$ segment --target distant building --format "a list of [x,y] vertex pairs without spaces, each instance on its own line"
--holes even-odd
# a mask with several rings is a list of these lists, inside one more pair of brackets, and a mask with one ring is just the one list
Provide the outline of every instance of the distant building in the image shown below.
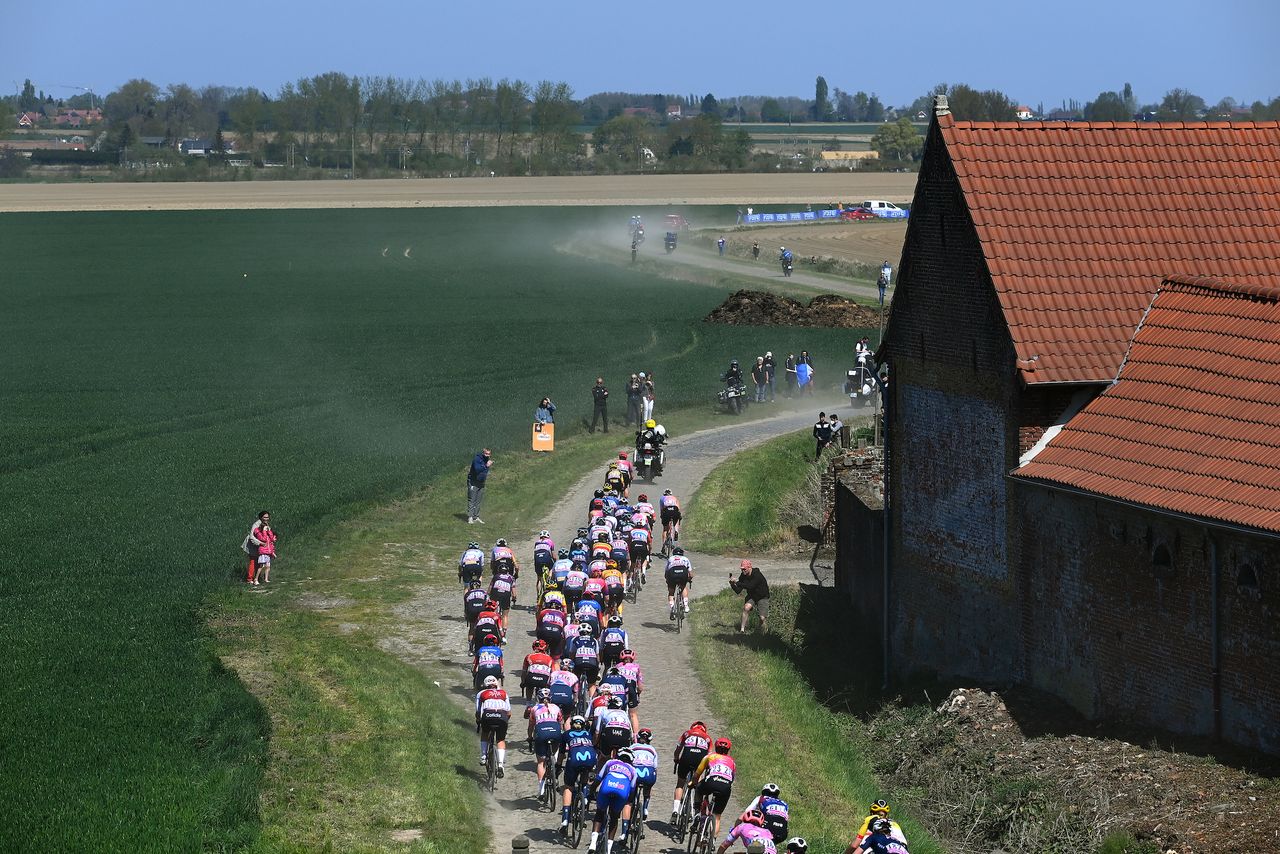
[[79,127],[100,122],[104,119],[100,108],[88,109],[78,109],[60,108],[53,119],[53,124],[61,126]]
[[36,126],[44,117],[42,113],[38,112],[23,112],[18,116],[17,123],[18,127],[29,128]]
[[1018,120],[1024,121],[1033,119],[1034,114],[1030,107],[1023,105],[1016,107],[1015,116]]
[[630,116],[634,116],[649,117],[657,115],[655,110],[651,107],[625,107],[623,110],[623,115]]
[[869,150],[867,151],[822,151],[819,155],[820,161],[823,165],[840,167],[857,168],[863,161],[879,159],[879,152]]
[[682,109],[681,105],[677,103],[678,104],[669,104],[666,109],[666,115],[668,119],[682,119]]

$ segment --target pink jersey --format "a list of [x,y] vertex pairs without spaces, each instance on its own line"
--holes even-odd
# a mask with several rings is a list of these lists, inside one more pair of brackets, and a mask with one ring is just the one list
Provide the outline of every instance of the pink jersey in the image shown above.
[[606,586],[604,578],[597,578],[589,578],[586,583],[585,588],[586,594],[593,595],[597,595],[602,594]]
[[491,554],[491,560],[494,564],[503,559],[508,559],[514,562],[514,553],[511,548],[503,546],[504,547],[493,547]]
[[644,514],[647,517],[651,524],[656,515],[653,505],[648,502],[640,502],[635,507],[636,512]]
[[540,703],[527,708],[526,716],[534,727],[543,724],[552,723],[563,724],[563,713],[559,706],[550,703],[546,704]]
[[638,690],[643,690],[643,675],[640,666],[635,662],[623,662],[617,665],[620,674],[630,681],[635,683]]
[[556,670],[551,673],[549,680],[549,686],[563,685],[567,686],[571,690],[575,689],[579,681],[577,675],[571,671],[563,670]]
[[725,843],[729,845],[736,841],[741,841],[745,849],[754,841],[760,841],[764,846],[765,854],[777,854],[776,847],[771,832],[763,827],[751,823],[743,822],[732,829],[726,838]]

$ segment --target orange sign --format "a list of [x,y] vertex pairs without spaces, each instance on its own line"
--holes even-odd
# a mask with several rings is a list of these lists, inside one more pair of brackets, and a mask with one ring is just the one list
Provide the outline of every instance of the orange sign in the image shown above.
[[550,452],[554,450],[554,423],[544,423],[534,422],[532,430],[532,450],[536,452]]

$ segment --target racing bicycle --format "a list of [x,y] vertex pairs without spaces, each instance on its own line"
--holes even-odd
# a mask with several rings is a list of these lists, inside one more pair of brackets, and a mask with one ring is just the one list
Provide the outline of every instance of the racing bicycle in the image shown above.
[[712,812],[709,797],[705,796],[700,800],[698,814],[693,819],[686,843],[689,854],[711,854],[714,847],[714,840],[715,818]]

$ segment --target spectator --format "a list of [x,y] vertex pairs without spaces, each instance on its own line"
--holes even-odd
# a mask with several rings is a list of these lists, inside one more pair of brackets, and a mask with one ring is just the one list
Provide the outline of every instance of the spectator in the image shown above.
[[593,415],[589,432],[594,433],[598,421],[603,423],[603,432],[608,434],[607,406],[608,390],[604,383],[603,377],[597,377],[595,384],[592,389],[593,403]]
[[726,242],[722,235],[717,241],[717,244],[719,256],[724,257]]
[[857,364],[864,366],[871,357],[873,352],[869,344],[869,336],[864,336],[855,344],[855,355]]
[[556,406],[551,402],[549,398],[544,397],[535,411],[535,421],[539,423],[554,423],[554,414],[556,410]]
[[247,584],[258,584],[258,559],[260,555],[260,549],[266,544],[264,538],[257,535],[265,527],[270,527],[270,512],[262,509],[257,515],[256,519],[242,544],[242,549],[248,556],[248,562],[246,580]]
[[813,395],[813,386],[814,370],[811,358],[806,350],[802,350],[801,355],[796,359],[797,383],[801,394]]
[[892,268],[888,260],[884,260],[878,278],[879,301],[882,307],[885,302],[887,288],[891,282],[892,272]]
[[760,249],[758,241],[753,241],[751,252],[752,253],[753,261],[758,261],[760,254]]
[[755,386],[755,402],[764,402],[766,389],[766,375],[763,357],[758,356],[755,364],[751,370],[751,374],[752,380]]
[[832,443],[839,447],[844,447],[843,434],[843,424],[839,419],[836,413],[830,413],[829,420],[832,437]]
[[490,449],[484,448],[481,452],[477,453],[473,459],[470,467],[467,480],[468,490],[468,524],[485,524],[479,516],[479,512],[488,475],[493,463]]
[[831,443],[832,435],[831,425],[828,421],[825,412],[820,412],[818,420],[815,424],[813,430],[813,436],[817,442],[816,446],[815,461],[819,460],[823,450]]
[[638,427],[643,423],[640,418],[642,411],[643,384],[639,376],[633,373],[626,387],[627,403],[626,425],[634,424]]
[[642,423],[651,420],[655,399],[655,388],[653,375],[641,373],[640,376],[643,380],[643,387],[642,402],[643,414]]
[[785,396],[790,399],[794,394],[797,382],[797,377],[796,358],[795,354],[791,353],[787,357],[784,364],[786,389]]
[[768,350],[764,357],[764,363],[769,402],[775,402],[776,398],[775,391],[775,364],[772,352]]
[[767,621],[769,610],[769,592],[767,580],[759,570],[755,570],[750,560],[742,560],[740,566],[740,574],[736,582],[730,573],[729,584],[734,593],[746,592],[746,597],[741,618],[739,633],[746,633],[750,614],[754,609],[759,617],[761,632],[767,632]]

